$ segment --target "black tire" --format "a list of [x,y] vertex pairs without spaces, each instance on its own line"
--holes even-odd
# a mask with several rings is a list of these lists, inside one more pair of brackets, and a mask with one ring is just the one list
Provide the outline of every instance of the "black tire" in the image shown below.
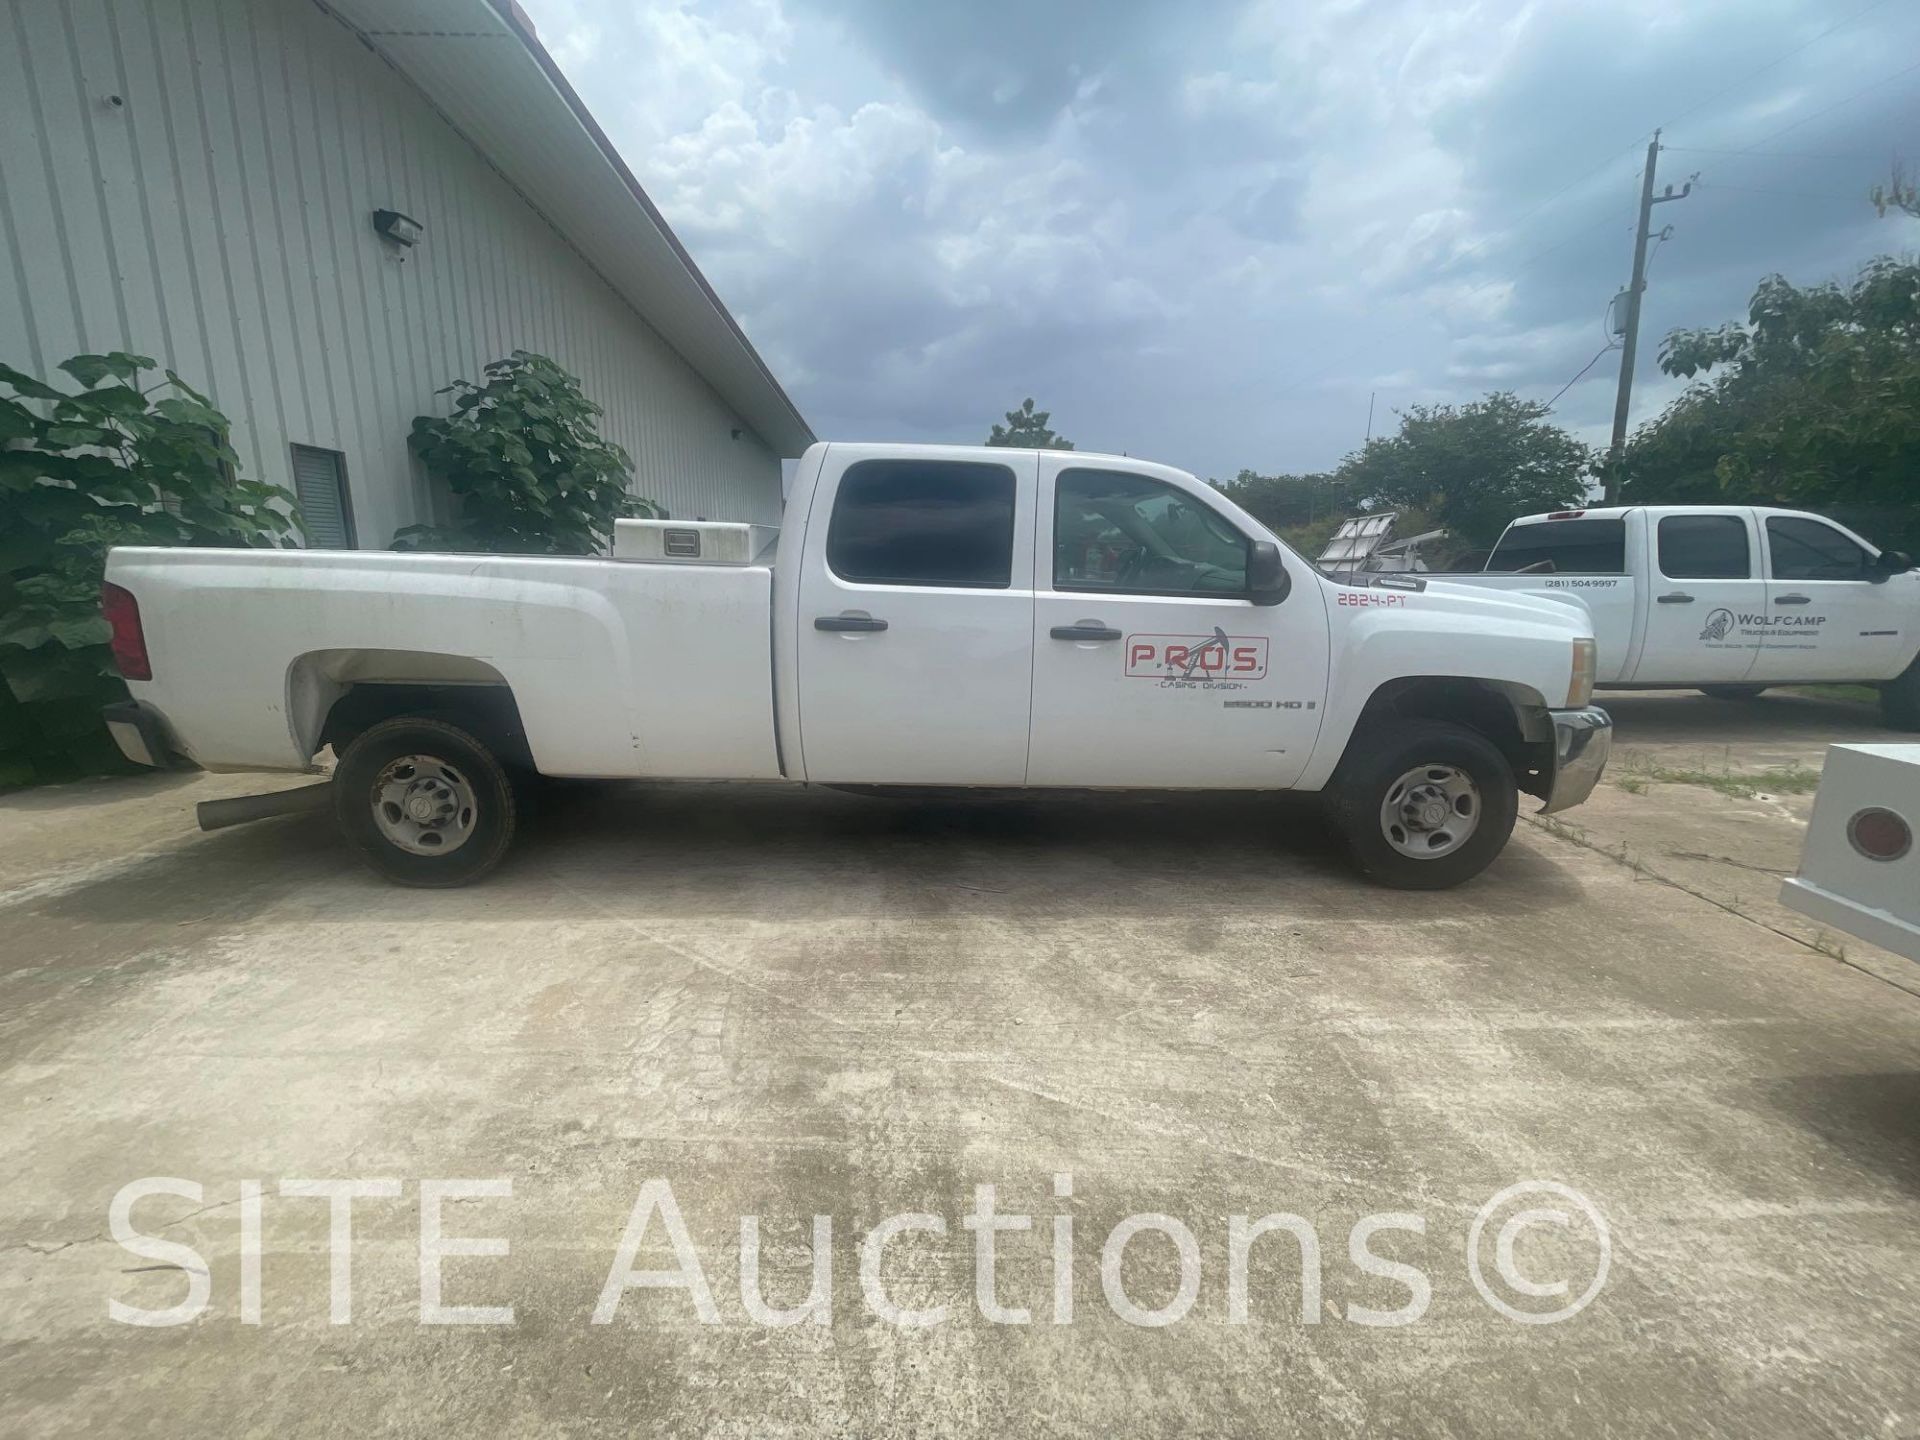
[[[493,870],[504,856],[514,836],[518,815],[513,785],[505,768],[487,747],[468,732],[441,719],[405,715],[373,725],[359,735],[340,758],[332,781],[335,816],[344,834],[376,873],[397,884],[427,889],[472,884]],[[465,833],[443,853],[416,853],[392,838],[376,813],[381,804],[378,789],[389,768],[411,756],[425,757],[445,767],[470,794],[471,803],[457,813],[468,817]]]
[[[1517,818],[1518,790],[1510,764],[1500,750],[1480,733],[1451,722],[1415,719],[1368,726],[1355,733],[1329,790],[1330,812],[1361,871],[1376,882],[1396,889],[1437,890],[1455,887],[1481,873],[1505,847]],[[1456,847],[1442,854],[1418,856],[1403,853],[1389,837],[1381,816],[1390,792],[1408,772],[1425,766],[1448,767],[1464,773],[1478,793],[1479,817],[1473,829]]]
[[1917,657],[1900,676],[1880,686],[1881,705],[1883,718],[1888,727],[1908,732],[1920,731],[1920,657]]
[[1728,684],[1704,686],[1700,687],[1700,693],[1713,699],[1733,702],[1753,700],[1763,694],[1769,687],[1762,685]]

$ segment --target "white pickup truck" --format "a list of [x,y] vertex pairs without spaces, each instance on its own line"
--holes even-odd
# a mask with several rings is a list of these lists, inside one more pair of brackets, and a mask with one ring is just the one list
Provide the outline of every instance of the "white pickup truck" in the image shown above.
[[1851,682],[1878,685],[1889,725],[1920,731],[1920,575],[1905,552],[1880,550],[1831,520],[1803,512],[1744,506],[1672,507],[1644,506],[1571,510],[1522,517],[1508,526],[1482,572],[1445,579],[1510,594],[1531,593],[1578,601],[1591,614],[1599,647],[1599,688],[1693,688],[1720,699],[1746,700],[1777,684]]
[[132,697],[105,717],[127,755],[153,765],[180,757],[211,770],[311,771],[323,746],[336,752],[330,801],[343,828],[379,872],[402,884],[471,882],[499,862],[515,829],[517,776],[699,778],[846,785],[1323,791],[1362,869],[1399,888],[1445,888],[1479,873],[1506,844],[1523,790],[1557,811],[1587,798],[1608,756],[1612,722],[1590,703],[1595,640],[1580,606],[1390,575],[1363,586],[1332,582],[1215,490],[1180,470],[1116,456],[957,447],[817,444],[800,460],[779,534],[743,525],[619,521],[611,558],[134,548],[110,552],[104,605]]

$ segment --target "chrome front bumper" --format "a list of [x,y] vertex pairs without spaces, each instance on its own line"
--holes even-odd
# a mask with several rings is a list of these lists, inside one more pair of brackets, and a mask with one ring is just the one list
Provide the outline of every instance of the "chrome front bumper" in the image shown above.
[[1554,730],[1554,770],[1546,799],[1539,813],[1554,813],[1583,803],[1596,787],[1610,754],[1613,724],[1606,710],[1591,706],[1580,709],[1550,712]]

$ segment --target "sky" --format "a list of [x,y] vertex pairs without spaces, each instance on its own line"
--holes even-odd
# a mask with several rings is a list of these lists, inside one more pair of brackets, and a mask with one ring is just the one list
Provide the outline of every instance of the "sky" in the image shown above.
[[973,0],[522,0],[541,37],[821,438],[979,443],[991,424],[1029,395],[1081,449],[1124,452],[1210,475],[1326,469],[1377,433],[1408,405],[1468,402],[1495,388],[1546,401],[1599,355],[1553,413],[1585,441],[1606,442],[1619,358],[1603,351],[1607,303],[1627,283],[1645,143],[1663,125],[1659,186],[1698,177],[1688,198],[1653,209],[1656,232],[1635,390],[1636,424],[1683,388],[1656,368],[1660,336],[1737,319],[1765,273],[1808,284],[1845,277],[1875,254],[1920,250],[1920,221],[1877,217],[1866,195],[1897,154],[1920,162],[1920,5],[1910,0]]

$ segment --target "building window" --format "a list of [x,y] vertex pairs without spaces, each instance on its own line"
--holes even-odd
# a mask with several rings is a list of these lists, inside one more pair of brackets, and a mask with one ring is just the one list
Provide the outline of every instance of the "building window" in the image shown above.
[[296,444],[291,447],[294,490],[305,525],[305,543],[310,549],[353,549],[356,543],[343,454],[339,452]]

